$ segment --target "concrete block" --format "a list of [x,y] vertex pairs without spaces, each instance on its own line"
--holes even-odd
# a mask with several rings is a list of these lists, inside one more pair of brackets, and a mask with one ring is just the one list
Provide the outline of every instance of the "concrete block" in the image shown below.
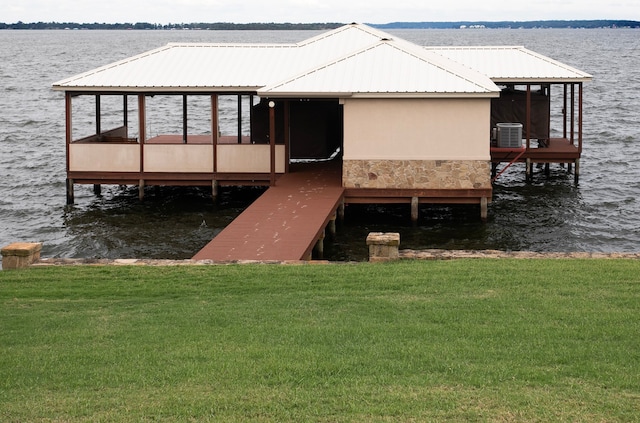
[[1,249],[2,261],[2,268],[5,270],[26,268],[40,259],[40,254],[42,247],[42,243],[27,243],[20,242],[16,243],[13,243]]
[[373,232],[368,234],[366,242],[369,247],[369,261],[375,262],[384,261],[395,260],[399,258],[400,233],[389,233]]

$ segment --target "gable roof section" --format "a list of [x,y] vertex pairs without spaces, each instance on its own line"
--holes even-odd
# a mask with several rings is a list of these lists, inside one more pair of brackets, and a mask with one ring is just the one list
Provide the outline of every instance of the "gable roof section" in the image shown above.
[[429,51],[434,52],[471,68],[475,69],[491,78],[495,83],[535,83],[584,82],[592,80],[592,76],[577,69],[527,49],[521,46],[471,46],[469,47],[424,47]]
[[428,52],[423,49],[415,49],[408,43],[382,39],[372,45],[257,91],[261,95],[276,97],[298,96],[309,97],[320,97],[330,95],[341,97],[349,96],[360,97],[414,97],[497,96],[499,89],[489,78],[438,55]]
[[207,43],[174,43],[53,83],[54,90],[83,91],[104,91],[175,92],[203,91],[232,92],[253,91],[291,75],[324,63],[336,57],[371,44],[379,39],[383,33],[363,25],[350,24],[295,44],[229,44]]

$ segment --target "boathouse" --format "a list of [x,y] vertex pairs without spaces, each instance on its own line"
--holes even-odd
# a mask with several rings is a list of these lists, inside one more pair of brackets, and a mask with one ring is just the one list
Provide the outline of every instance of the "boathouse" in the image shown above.
[[[74,184],[93,184],[98,191],[101,184],[138,185],[141,198],[147,185],[178,185],[211,186],[214,194],[220,185],[256,185],[277,186],[281,178],[304,167],[324,163],[338,169],[341,203],[408,203],[416,210],[419,203],[462,203],[479,205],[483,220],[492,197],[492,179],[498,176],[498,166],[526,160],[528,177],[533,163],[567,163],[575,165],[576,179],[582,146],[582,83],[591,79],[590,75],[520,47],[422,47],[362,24],[350,24],[295,44],[241,44],[173,43],[54,83],[53,89],[65,93],[67,170],[67,203],[74,202]],[[557,85],[563,100],[561,110],[553,110],[551,98]],[[552,134],[552,123],[560,126]],[[87,127],[87,116],[94,116]]]

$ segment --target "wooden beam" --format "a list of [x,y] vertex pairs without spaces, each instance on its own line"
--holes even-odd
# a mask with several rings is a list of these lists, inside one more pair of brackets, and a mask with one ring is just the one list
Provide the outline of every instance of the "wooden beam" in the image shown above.
[[188,106],[187,95],[183,93],[183,100],[182,104],[183,110],[183,143],[187,144],[188,134]]
[[238,97],[237,106],[238,118],[237,123],[238,121],[237,130],[237,139],[238,139],[237,143],[240,144],[242,143],[242,95],[239,94]]
[[126,135],[128,136],[128,97],[125,93],[123,96],[123,126],[127,129],[127,133]]
[[211,130],[212,134],[213,156],[213,170],[214,174],[217,173],[217,148],[219,137],[219,133],[218,98],[218,94],[211,95]]
[[101,96],[98,94],[99,95],[95,95],[95,99],[96,119],[96,135],[100,135],[101,133]]
[[563,86],[563,107],[562,111],[563,115],[563,138],[568,138],[567,135],[567,104],[568,96],[567,85],[566,82]]
[[581,82],[579,83],[578,104],[578,150],[581,155],[582,150],[583,132],[583,83]]
[[570,138],[571,144],[574,144],[575,130],[575,84],[571,83],[571,97],[570,101],[571,105],[570,122],[570,133],[571,131]]
[[67,174],[69,171],[69,155],[70,145],[72,141],[72,96],[70,92],[65,92],[65,128],[66,150],[66,168]]
[[[140,94],[138,97],[139,133],[140,160],[139,169],[140,173],[144,172],[144,147],[146,140],[146,98],[144,94]],[[144,195],[143,194],[143,186],[140,192],[140,196]],[[143,180],[139,181],[144,184]]]
[[290,100],[286,100],[284,104],[284,132],[285,154],[285,173],[289,173],[290,159]]
[[275,151],[276,151],[275,146],[276,131],[275,126],[275,101],[269,101],[269,122],[270,154],[270,185],[273,186],[275,185],[275,170],[276,172]]
[[526,130],[527,134],[526,141],[526,146],[527,150],[530,148],[531,130],[531,84],[527,84],[526,101]]

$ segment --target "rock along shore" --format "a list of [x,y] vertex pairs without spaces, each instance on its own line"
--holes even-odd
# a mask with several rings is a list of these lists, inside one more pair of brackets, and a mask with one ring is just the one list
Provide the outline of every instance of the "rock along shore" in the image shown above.
[[[439,249],[419,250],[405,250],[399,250],[399,260],[443,260],[466,259],[640,259],[640,253],[602,253],[580,252],[532,252],[485,250],[443,250]],[[324,260],[300,261],[262,261],[244,260],[225,262],[217,262],[209,260],[198,261],[189,259],[181,260],[151,259],[80,259],[58,258],[43,258],[32,264],[33,267],[46,266],[63,266],[86,265],[102,266],[106,265],[135,266],[172,266],[195,265],[261,264],[286,264],[290,265],[327,264],[338,264],[346,262],[331,262]]]

